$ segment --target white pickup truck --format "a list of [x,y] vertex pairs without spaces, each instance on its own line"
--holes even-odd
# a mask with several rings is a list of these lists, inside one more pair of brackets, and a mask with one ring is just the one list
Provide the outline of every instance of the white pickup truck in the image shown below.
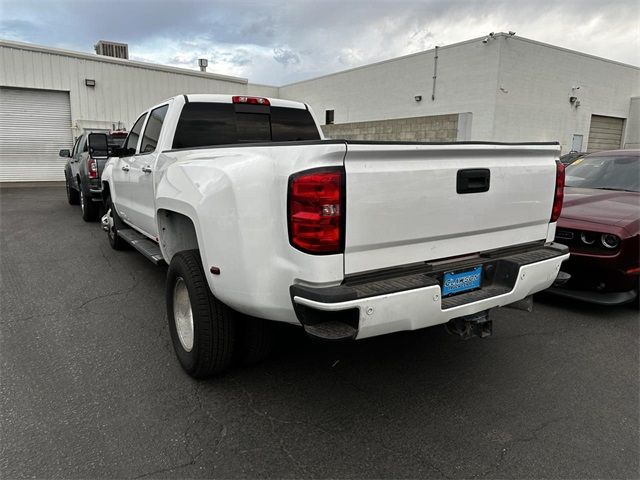
[[262,97],[198,94],[175,96],[140,115],[118,156],[110,159],[101,177],[107,213],[101,221],[115,250],[130,244],[154,262],[168,263],[166,301],[172,341],[183,369],[196,378],[224,371],[234,359],[257,360],[269,350],[269,320],[302,325],[308,334],[326,340],[358,339],[441,324],[464,336],[490,334],[489,309],[522,301],[553,284],[568,253],[567,248],[552,242],[562,202],[564,176],[556,143],[505,144],[481,142],[439,143],[368,142],[324,139],[309,107],[303,103]]

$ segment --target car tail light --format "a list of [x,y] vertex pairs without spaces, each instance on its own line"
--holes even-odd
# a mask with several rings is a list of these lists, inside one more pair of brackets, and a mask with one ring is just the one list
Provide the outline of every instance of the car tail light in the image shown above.
[[331,254],[342,253],[344,249],[344,206],[345,202],[344,185],[344,170],[340,168],[323,168],[292,175],[289,180],[288,207],[289,236],[291,245],[304,252],[315,254]]
[[560,216],[562,209],[564,193],[565,177],[565,169],[564,165],[560,162],[556,160],[556,176],[555,193],[551,217],[550,222],[556,222]]
[[262,97],[238,96],[233,96],[231,101],[235,104],[252,104],[269,106],[270,104],[269,99]]
[[87,161],[87,166],[88,176],[90,179],[94,179],[98,178],[98,169],[96,160],[90,157],[89,157]]

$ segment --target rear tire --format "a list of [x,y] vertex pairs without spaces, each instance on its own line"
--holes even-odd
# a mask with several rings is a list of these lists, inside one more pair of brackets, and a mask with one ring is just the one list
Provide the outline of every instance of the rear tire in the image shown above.
[[75,205],[79,204],[79,192],[72,187],[69,182],[69,179],[67,175],[65,175],[65,183],[67,199],[69,204],[71,205]]
[[167,314],[173,346],[182,367],[191,376],[199,379],[222,373],[231,365],[235,345],[236,325],[235,312],[214,297],[209,288],[202,265],[201,257],[198,250],[190,250],[177,253],[171,260],[167,274],[166,293]]
[[129,244],[119,236],[118,231],[122,228],[123,224],[112,202],[110,197],[108,197],[106,202],[107,214],[110,218],[108,234],[109,243],[114,250],[126,250]]
[[80,201],[81,211],[82,217],[85,222],[92,222],[96,220],[98,215],[98,204],[92,201],[86,191],[85,193],[85,189],[80,183],[80,191],[79,193],[80,197]]
[[236,361],[241,364],[248,365],[259,363],[267,359],[272,353],[274,349],[276,341],[276,335],[274,322],[244,315],[238,320],[238,345],[236,353]]

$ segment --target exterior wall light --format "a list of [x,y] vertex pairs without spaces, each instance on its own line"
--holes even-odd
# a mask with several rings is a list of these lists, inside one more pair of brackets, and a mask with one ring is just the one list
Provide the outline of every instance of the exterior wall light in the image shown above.
[[420,102],[422,99],[422,95],[416,95],[415,94],[414,99],[416,102]]
[[85,85],[89,87],[95,87],[96,83],[97,82],[93,79],[85,79]]

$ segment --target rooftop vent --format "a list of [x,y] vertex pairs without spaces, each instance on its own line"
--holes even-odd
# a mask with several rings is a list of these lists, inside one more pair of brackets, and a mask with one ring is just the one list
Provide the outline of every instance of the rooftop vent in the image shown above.
[[124,59],[128,59],[128,44],[112,42],[108,41],[101,40],[94,46],[97,54],[100,55]]

